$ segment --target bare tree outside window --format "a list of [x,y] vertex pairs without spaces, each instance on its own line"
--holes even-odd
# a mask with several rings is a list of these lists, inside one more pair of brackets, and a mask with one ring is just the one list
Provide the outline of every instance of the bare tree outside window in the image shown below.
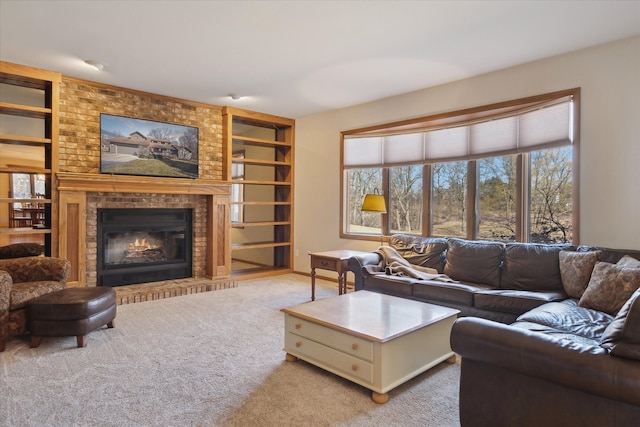
[[349,201],[348,224],[347,228],[350,233],[381,233],[381,215],[362,212],[361,209],[362,203],[366,194],[372,193],[376,190],[382,193],[382,171],[379,167],[369,169],[350,169],[348,172],[348,197]]
[[433,234],[442,236],[465,237],[466,233],[467,161],[455,161],[457,162],[437,163],[432,165],[433,172],[432,179],[433,184],[432,191],[432,218]]
[[400,233],[421,234],[422,228],[422,209],[423,205],[422,188],[422,165],[414,166],[395,167],[389,169],[390,181],[390,208],[389,210],[391,233]]
[[572,147],[562,147],[561,148],[533,151],[530,155],[530,174],[531,178],[530,209],[531,218],[530,241],[541,243],[563,243],[572,241]]
[[515,241],[516,237],[516,155],[509,155],[478,160],[479,172],[480,210],[479,229],[479,237],[486,240]]

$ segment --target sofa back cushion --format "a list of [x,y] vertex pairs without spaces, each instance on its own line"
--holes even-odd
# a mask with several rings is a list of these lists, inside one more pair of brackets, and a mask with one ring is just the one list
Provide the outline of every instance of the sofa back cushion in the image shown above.
[[445,261],[445,253],[447,249],[447,240],[444,238],[431,238],[415,236],[403,234],[397,234],[390,237],[389,241],[389,245],[395,249],[402,257],[412,264],[435,269],[442,274]]
[[631,296],[640,286],[640,261],[628,256],[624,256],[615,264],[604,262],[597,262],[594,267],[588,286],[579,301],[580,306],[603,311],[612,315],[616,315]]
[[640,289],[638,289],[623,306],[617,314],[615,318],[604,331],[601,340],[601,346],[607,349],[612,355],[640,360]]
[[554,244],[514,243],[508,243],[505,248],[504,265],[500,286],[504,289],[531,290],[563,290],[559,262],[559,253],[563,250],[575,250],[573,246],[569,244],[558,245]]
[[471,283],[483,284],[498,288],[500,281],[500,271],[505,247],[505,243],[486,241],[472,241],[453,238],[447,239],[448,247],[446,254],[446,261],[443,272],[451,278],[455,280]]
[[563,251],[559,252],[560,270],[563,287],[565,292],[569,297],[577,299],[581,298],[589,283],[592,272],[595,265],[600,259],[601,255],[601,251],[594,251],[581,252],[575,251]]
[[619,261],[625,256],[629,256],[634,258],[640,260],[640,250],[633,250],[619,249],[609,248],[594,246],[584,245],[580,245],[577,249],[578,252],[595,251],[600,251],[599,261],[615,264]]

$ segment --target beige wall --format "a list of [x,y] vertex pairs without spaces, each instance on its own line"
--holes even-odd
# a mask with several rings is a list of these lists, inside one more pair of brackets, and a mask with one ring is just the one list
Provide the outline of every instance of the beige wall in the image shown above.
[[582,87],[580,181],[580,242],[586,244],[640,250],[640,36],[600,46],[534,62],[463,80],[353,107],[305,117],[296,120],[295,262],[294,269],[301,272],[309,272],[308,252],[338,249],[373,250],[379,245],[371,242],[339,238],[340,180],[340,131],[482,105],[576,87]]

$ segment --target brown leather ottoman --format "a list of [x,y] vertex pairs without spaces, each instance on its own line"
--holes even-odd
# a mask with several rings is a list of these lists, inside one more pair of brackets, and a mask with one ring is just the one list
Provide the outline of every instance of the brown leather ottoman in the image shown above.
[[87,287],[83,288],[67,288],[35,298],[29,303],[28,318],[28,326],[31,336],[31,348],[39,347],[42,336],[77,336],[77,347],[85,347],[87,342],[87,334],[92,331],[104,325],[113,328],[116,315],[116,299],[115,290],[110,287]]

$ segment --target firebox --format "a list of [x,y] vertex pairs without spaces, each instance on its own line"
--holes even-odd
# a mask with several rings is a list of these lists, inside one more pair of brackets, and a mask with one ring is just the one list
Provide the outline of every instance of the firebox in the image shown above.
[[117,286],[191,277],[192,273],[192,209],[163,209],[133,208],[129,209],[97,209],[97,286]]

